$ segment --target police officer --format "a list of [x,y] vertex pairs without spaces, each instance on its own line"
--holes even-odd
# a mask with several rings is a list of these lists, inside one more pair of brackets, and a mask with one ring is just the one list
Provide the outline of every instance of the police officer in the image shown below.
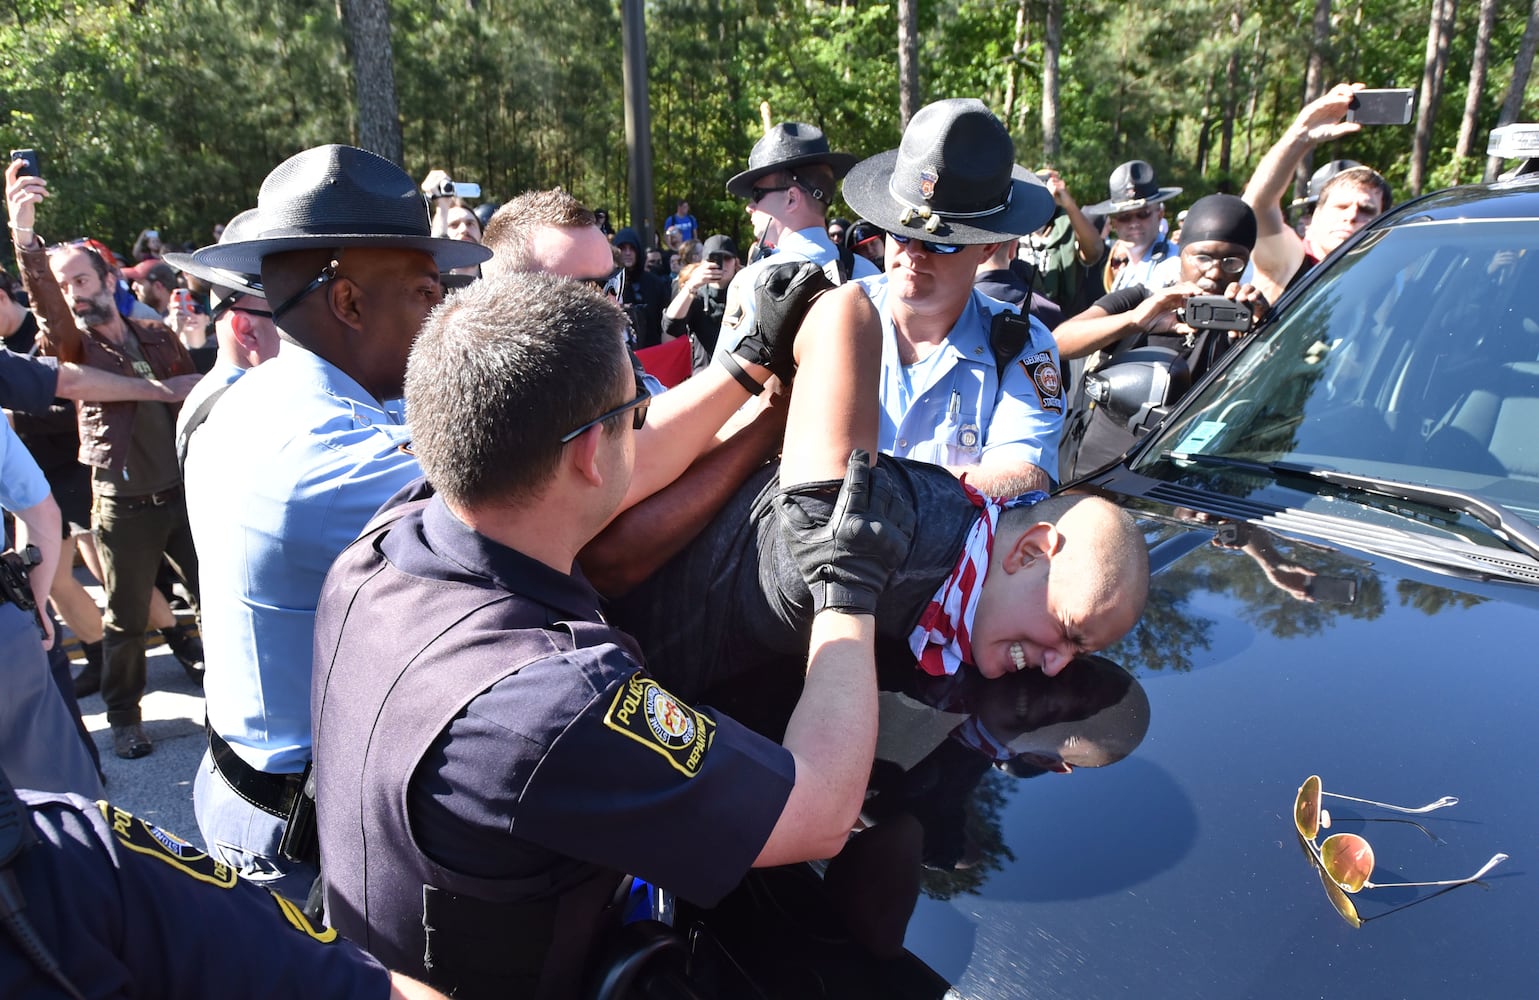
[[859,281],[878,310],[884,329],[879,446],[884,453],[945,465],[983,492],[1004,497],[1049,487],[1057,474],[1056,449],[1063,416],[1063,395],[1054,340],[1042,323],[972,289],[975,270],[999,245],[1039,229],[1054,213],[1054,199],[1037,176],[1014,165],[1014,144],[1002,123],[977,99],[940,100],[918,111],[905,130],[900,147],[856,164],[845,181],[845,198],[860,215],[887,231],[887,272]]
[[733,176],[726,185],[729,194],[746,200],[757,249],[749,265],[738,272],[728,286],[721,341],[716,353],[717,361],[733,371],[737,367],[733,357],[742,335],[754,327],[755,290],[766,266],[809,260],[823,268],[838,265],[839,275],[861,277],[877,274],[878,268],[859,254],[840,263],[840,251],[828,235],[824,220],[836,193],[836,183],[847,174],[857,160],[852,154],[833,152],[823,131],[808,123],[784,122],[774,126],[752,147],[748,169]]
[[1136,160],[1123,163],[1113,170],[1108,180],[1109,198],[1084,210],[1089,214],[1109,217],[1113,233],[1126,247],[1128,259],[1125,265],[1107,275],[1105,285],[1109,292],[1140,284],[1149,287],[1161,287],[1177,280],[1175,259],[1180,247],[1161,230],[1164,223],[1164,202],[1180,194],[1182,187],[1161,187],[1154,169],[1147,161]]
[[412,354],[407,385],[416,452],[437,495],[428,500],[395,499],[334,563],[319,605],[313,699],[320,835],[328,912],[340,930],[394,964],[460,997],[575,995],[604,924],[603,913],[624,874],[634,874],[704,906],[718,901],[753,867],[827,857],[839,851],[857,816],[873,754],[876,716],[872,609],[910,538],[913,518],[888,520],[889,488],[860,451],[837,460],[828,448],[803,448],[784,463],[779,522],[810,590],[813,614],[805,690],[778,746],[712,709],[693,707],[658,683],[628,636],[605,623],[598,596],[574,567],[577,552],[612,516],[625,492],[649,398],[626,359],[623,312],[582,285],[536,273],[485,277],[433,312]]
[[423,318],[442,296],[441,272],[486,261],[492,252],[474,243],[431,237],[428,211],[415,182],[392,162],[355,147],[328,145],[299,152],[274,168],[262,184],[255,213],[222,242],[195,252],[194,265],[261,277],[272,316],[287,341],[279,354],[230,385],[191,441],[186,458],[187,501],[201,566],[209,745],[193,787],[196,813],[204,841],[219,860],[301,902],[317,879],[311,849],[294,835],[285,840],[290,816],[305,817],[309,800],[301,793],[311,740],[308,693],[315,604],[327,566],[388,497],[420,474],[395,402],[401,395],[407,355]]
[[[101,788],[96,765],[77,733],[74,719],[51,675],[45,652],[56,640],[51,619],[37,610],[45,606],[59,557],[62,536],[60,512],[40,469],[7,423],[0,421],[0,506],[15,515],[15,550],[6,552],[5,585],[0,591],[0,676],[5,694],[0,700],[0,765],[36,788],[99,795]],[[37,554],[34,560],[20,558],[29,548]]]
[[299,996],[425,1000],[442,996],[417,982],[392,973],[333,930],[310,922],[295,906],[237,879],[233,871],[179,838],[104,801],[94,802],[77,794],[15,791],[0,771],[0,875],[8,884],[5,931],[0,937],[0,994],[8,998],[58,997],[261,998]]

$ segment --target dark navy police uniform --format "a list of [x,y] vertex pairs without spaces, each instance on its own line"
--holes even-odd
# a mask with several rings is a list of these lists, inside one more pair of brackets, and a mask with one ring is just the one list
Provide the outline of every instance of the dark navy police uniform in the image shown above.
[[639,876],[702,905],[712,905],[741,880],[766,841],[795,783],[791,753],[718,713],[689,706],[650,677],[631,638],[603,623],[599,597],[582,576],[562,573],[472,532],[437,499],[411,501],[398,496],[332,567],[319,605],[313,696],[319,827],[328,912],[335,926],[391,966],[459,997],[575,995],[622,874]]
[[[23,852],[14,866],[26,903],[25,914],[75,987],[87,998],[268,997],[293,996],[387,998],[391,989],[388,972],[376,961],[328,928],[313,926],[294,905],[237,878],[234,872],[185,842],[104,802],[94,803],[78,795],[22,791],[39,842]],[[13,1000],[63,996],[59,987],[19,952],[10,936],[0,932],[0,996]]]

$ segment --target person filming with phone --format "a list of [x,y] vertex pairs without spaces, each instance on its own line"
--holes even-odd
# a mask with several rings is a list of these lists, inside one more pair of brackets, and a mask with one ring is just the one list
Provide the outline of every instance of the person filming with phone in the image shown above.
[[[101,689],[116,755],[129,760],[150,754],[154,747],[143,728],[140,701],[146,686],[145,631],[149,621],[151,593],[163,555],[169,558],[197,603],[199,572],[174,445],[175,405],[152,402],[79,403],[77,410],[81,461],[92,468],[92,525],[102,562],[106,592]],[[181,340],[163,322],[128,319],[118,310],[109,262],[82,241],[49,249],[34,231],[37,206],[52,194],[34,161],[14,158],[5,173],[9,223],[24,284],[42,329],[39,341],[44,353],[119,375],[159,381],[196,371],[193,362]]]
[[718,234],[708,238],[704,245],[704,260],[687,265],[680,271],[679,291],[663,312],[662,335],[665,343],[679,336],[687,336],[691,339],[692,370],[698,371],[709,365],[714,352],[725,312],[727,287],[740,268],[740,260],[735,242],[729,236]]
[[1257,234],[1253,257],[1255,284],[1271,302],[1303,274],[1389,208],[1393,201],[1390,185],[1378,171],[1360,164],[1340,171],[1323,186],[1302,237],[1288,223],[1279,203],[1304,158],[1322,143],[1353,134],[1365,124],[1377,123],[1377,116],[1355,114],[1364,85],[1342,83],[1304,107],[1280,140],[1267,152],[1246,187],[1242,198],[1256,212]]
[[[1058,326],[1053,332],[1063,359],[1082,358],[1098,351],[1108,352],[1105,361],[1091,371],[1116,365],[1129,351],[1149,346],[1173,348],[1186,362],[1194,384],[1241,333],[1264,316],[1269,304],[1254,286],[1238,284],[1251,256],[1257,233],[1256,216],[1243,200],[1232,195],[1216,194],[1199,199],[1188,212],[1179,253],[1180,281],[1157,290],[1139,284],[1107,294],[1088,309]],[[1065,429],[1065,442],[1059,458],[1065,480],[1096,468],[1125,451],[1136,440],[1132,431],[1102,408],[1092,406],[1072,414]],[[1194,297],[1215,297],[1220,308],[1227,299],[1241,306],[1234,329],[1201,328],[1187,310]]]

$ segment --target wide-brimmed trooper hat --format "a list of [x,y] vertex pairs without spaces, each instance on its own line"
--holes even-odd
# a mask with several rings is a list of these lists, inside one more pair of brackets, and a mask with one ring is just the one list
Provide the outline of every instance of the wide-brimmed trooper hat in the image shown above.
[[[178,270],[208,282],[215,290],[216,296],[220,301],[238,294],[266,297],[259,273],[248,274],[210,266],[196,262],[190,253],[169,253],[164,256],[165,262]],[[219,244],[234,243],[253,238],[256,234],[254,223],[258,216],[257,209],[249,209],[240,213],[227,223]]]
[[440,271],[480,264],[493,256],[490,250],[478,244],[432,236],[428,206],[417,184],[394,163],[366,150],[344,145],[326,145],[299,152],[274,168],[261,185],[250,237],[232,243],[227,232],[220,243],[194,252],[194,263],[244,274],[260,274],[262,259],[271,254],[308,249],[365,247],[422,251],[433,255]]
[[805,123],[787,122],[775,125],[756,143],[750,153],[748,169],[732,177],[727,183],[726,190],[736,197],[748,199],[756,181],[772,173],[810,164],[828,164],[836,180],[845,176],[858,158],[851,154],[831,152],[827,138],[818,127]]
[[844,200],[862,217],[888,232],[936,242],[968,245],[1000,242],[1033,233],[1051,218],[1056,205],[1050,192],[1036,175],[1016,165],[1014,145],[1005,126],[977,99],[948,99],[925,106],[911,119],[898,148],[864,159],[849,172],[843,187]]
[[1109,199],[1084,208],[1083,212],[1109,216],[1135,211],[1146,206],[1162,202],[1182,193],[1182,187],[1160,187],[1153,167],[1145,161],[1133,160],[1122,164],[1115,168],[1109,178]]

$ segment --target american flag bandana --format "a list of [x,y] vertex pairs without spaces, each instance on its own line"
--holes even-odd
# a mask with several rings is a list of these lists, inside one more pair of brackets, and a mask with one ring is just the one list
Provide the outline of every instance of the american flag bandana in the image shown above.
[[954,675],[963,663],[973,662],[970,633],[1000,514],[1007,509],[1036,504],[1048,496],[1044,491],[1032,491],[1010,499],[986,496],[964,481],[962,485],[969,501],[982,512],[970,531],[957,564],[925,609],[908,641],[921,671],[936,677]]

